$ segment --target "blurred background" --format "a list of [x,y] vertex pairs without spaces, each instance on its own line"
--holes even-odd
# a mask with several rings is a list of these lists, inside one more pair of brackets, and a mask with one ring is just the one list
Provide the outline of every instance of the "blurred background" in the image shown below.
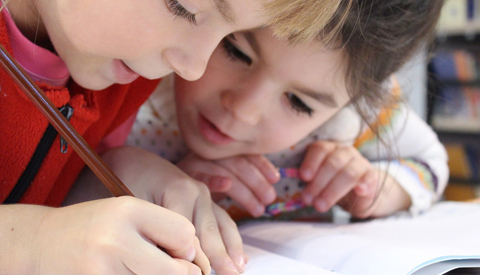
[[397,76],[407,99],[411,107],[432,126],[445,146],[449,155],[450,179],[449,184],[445,192],[444,199],[462,201],[480,197],[480,0],[446,0],[442,12],[437,29],[434,45],[417,54],[411,61],[404,66]]

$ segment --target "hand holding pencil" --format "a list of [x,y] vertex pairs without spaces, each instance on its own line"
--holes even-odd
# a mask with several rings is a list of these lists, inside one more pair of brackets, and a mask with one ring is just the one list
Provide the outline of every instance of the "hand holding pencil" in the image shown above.
[[[164,274],[197,275],[210,273],[209,261],[201,249],[193,226],[188,220],[169,210],[136,198],[78,133],[5,49],[0,44],[0,64],[25,94],[86,163],[107,188],[116,196],[127,196],[119,198],[113,198],[78,204],[62,208],[48,208],[39,206],[14,204],[1,207],[0,211],[3,221],[10,229],[8,237],[0,238],[5,249],[16,247],[17,255],[32,255],[32,257],[24,257],[21,273],[58,274],[67,274],[75,270],[75,274],[143,274]],[[0,261],[5,273],[13,274],[20,273],[15,264],[10,264],[4,256]],[[0,235],[4,235],[5,225],[0,230]],[[156,247],[162,247],[168,254]],[[0,255],[6,254],[0,248]]]
[[[119,177],[137,197],[173,211],[187,218],[195,227],[195,232],[200,242],[202,249],[197,251],[197,257],[194,263],[201,267],[205,274],[209,272],[206,268],[208,264],[202,264],[205,254],[208,258],[211,265],[218,275],[235,275],[244,270],[247,257],[244,253],[241,237],[236,227],[227,213],[212,202],[209,191],[203,184],[189,177],[171,163],[155,154],[135,147],[117,147],[102,154],[102,158],[109,164]],[[67,198],[69,203],[75,203],[80,201],[100,199],[96,195],[109,196],[108,190],[102,185],[92,171],[85,170]],[[170,236],[173,240],[181,236]]]
[[[169,210],[136,198],[124,196],[124,197],[103,199],[82,203],[60,208],[48,208],[36,206],[23,206],[30,208],[24,212],[16,212],[25,214],[25,219],[17,219],[14,227],[17,234],[24,234],[23,228],[37,228],[33,240],[26,236],[17,240],[24,242],[31,240],[28,246],[15,243],[14,247],[28,247],[28,253],[37,259],[32,265],[33,270],[27,274],[70,274],[75,270],[74,274],[116,274],[163,274],[200,275],[202,269],[207,275],[210,270],[209,263],[199,246],[193,225],[185,218]],[[9,205],[16,211],[22,206],[16,205]],[[30,262],[25,262],[25,267],[29,267]],[[156,246],[163,247],[163,251]],[[195,260],[196,264],[191,263]]]

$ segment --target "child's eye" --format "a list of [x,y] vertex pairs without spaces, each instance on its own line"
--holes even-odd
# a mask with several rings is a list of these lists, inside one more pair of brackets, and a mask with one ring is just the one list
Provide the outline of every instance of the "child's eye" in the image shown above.
[[176,16],[186,19],[190,22],[196,25],[196,21],[195,14],[193,14],[184,8],[178,1],[179,0],[167,0],[167,4],[171,12]]
[[292,93],[287,92],[285,95],[286,95],[290,104],[290,105],[296,112],[301,113],[305,113],[311,116],[314,111],[313,109],[312,109],[307,105],[298,97]]
[[224,38],[222,41],[222,45],[227,54],[228,57],[234,61],[240,61],[246,63],[247,65],[251,65],[252,63],[252,59],[241,51],[231,42],[230,42],[228,38]]

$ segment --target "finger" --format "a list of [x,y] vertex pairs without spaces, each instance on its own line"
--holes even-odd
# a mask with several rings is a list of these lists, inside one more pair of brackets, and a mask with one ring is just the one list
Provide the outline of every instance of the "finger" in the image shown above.
[[228,253],[233,261],[239,273],[243,273],[245,269],[245,265],[247,261],[247,257],[245,253],[244,254],[242,239],[239,232],[236,224],[230,217],[227,212],[215,204],[213,204],[214,213],[218,222],[219,228],[221,234]]
[[324,160],[331,152],[335,150],[337,144],[330,142],[319,141],[314,143],[309,146],[303,161],[299,169],[301,179],[307,182],[313,180],[313,179],[321,164]]
[[245,209],[249,213],[254,217],[260,217],[265,211],[265,205],[257,199],[257,198],[248,187],[234,179],[234,183],[232,188],[227,194],[229,197]]
[[[201,268],[197,265],[183,259],[177,259],[173,258],[154,244],[145,240],[142,236],[137,235],[136,238],[130,239],[130,242],[127,241],[123,251],[122,260],[124,267],[128,269],[132,274],[190,274],[201,275]],[[206,259],[208,268],[204,271],[210,271],[208,261]],[[126,274],[122,272],[117,272],[117,274]]]
[[216,272],[223,275],[236,275],[238,272],[232,260],[228,254],[220,232],[218,223],[213,210],[214,203],[211,201],[208,195],[209,191],[205,188],[197,201],[197,205],[195,209],[194,219],[194,223],[197,229],[197,233],[199,237],[203,250],[207,256]]
[[359,208],[357,207],[363,208],[363,206],[357,201],[362,200],[371,200],[373,203],[373,199],[377,196],[377,190],[379,182],[378,179],[378,171],[374,169],[368,169],[366,173],[360,178],[359,183],[355,188],[337,203],[345,210],[351,213],[354,213],[351,211],[359,211],[355,209]]
[[161,200],[162,206],[171,210],[185,217],[189,220],[192,221],[194,210],[195,205],[198,198],[201,186],[205,186],[203,183],[197,182],[190,178],[185,177],[177,179],[175,183],[168,186],[163,193],[163,196]]
[[360,218],[365,218],[370,217],[373,213],[375,209],[375,205],[378,194],[377,192],[379,188],[380,182],[378,176],[378,171],[371,169],[364,175],[360,181],[366,186],[364,192],[359,195],[355,195],[358,193],[354,190],[355,194],[354,198],[350,204],[346,206],[347,207],[342,206],[345,210],[351,213],[353,217]]
[[258,169],[243,157],[238,157],[227,159],[222,161],[230,172],[235,175],[238,181],[249,188],[252,194],[263,204],[266,205],[271,203],[275,200],[276,196],[275,190]]
[[320,212],[324,212],[329,209],[342,198],[348,194],[358,183],[361,177],[366,173],[368,169],[364,162],[364,159],[357,158],[353,158],[350,162],[345,165],[332,179],[327,186],[315,200],[314,205],[315,209]]
[[340,206],[346,211],[350,213],[353,217],[360,218],[367,218],[371,216],[375,208],[375,194],[373,193],[367,196],[357,196],[354,192],[350,192],[349,194],[339,201],[338,205]]
[[197,172],[194,178],[197,180],[202,182],[207,185],[207,186],[211,192],[227,192],[232,186],[232,181],[229,177],[218,175],[213,175],[201,172]]
[[276,167],[273,165],[269,159],[262,155],[248,155],[244,157],[257,168],[262,175],[266,178],[268,182],[272,184],[278,182],[280,179],[280,174]]
[[347,147],[343,147],[336,150],[332,152],[327,156],[326,156],[313,180],[308,183],[306,187],[302,193],[303,201],[308,205],[312,205],[313,199],[319,195],[330,183],[334,177],[338,173],[350,162],[353,157],[349,148]]
[[195,233],[195,229],[192,223],[184,217],[174,212],[159,206],[139,199],[127,197],[116,198],[119,204],[115,210],[126,214],[131,217],[136,230],[146,239],[150,240],[155,244],[167,250],[169,255],[178,258],[191,261],[195,258],[197,253],[204,253],[196,250],[194,246]]
[[370,170],[366,172],[364,176],[363,175],[361,179],[359,185],[355,187],[354,191],[355,191],[356,195],[361,196],[368,196],[377,192],[377,190],[379,183],[378,172],[374,169],[370,169]]
[[196,253],[196,256],[193,262],[195,264],[202,270],[203,274],[210,274],[211,270],[210,262],[208,259],[206,254],[204,254],[202,249],[201,248],[200,242],[198,238],[196,237],[194,241],[194,246],[196,250],[196,251],[200,251],[203,253]]

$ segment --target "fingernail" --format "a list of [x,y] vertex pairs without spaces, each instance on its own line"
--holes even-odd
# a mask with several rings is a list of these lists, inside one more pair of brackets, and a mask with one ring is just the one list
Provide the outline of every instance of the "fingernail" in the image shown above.
[[222,180],[224,179],[214,178],[211,180],[211,184],[212,186],[215,190],[219,188],[219,186],[220,188],[222,184]]
[[311,169],[309,168],[303,168],[300,173],[301,173],[302,178],[305,180],[311,180],[312,176],[313,178],[313,173]]
[[232,261],[228,261],[230,262],[227,262],[227,267],[232,270],[236,272],[236,274],[240,274],[239,273],[236,266],[235,265]]
[[275,170],[271,171],[270,170],[267,174],[267,178],[270,183],[274,183],[277,182],[280,178],[281,177],[279,171]]
[[244,257],[240,255],[240,256],[237,257],[237,264],[240,269],[239,270],[238,269],[239,273],[243,273],[245,270],[245,261]]
[[313,200],[313,199],[312,195],[308,194],[309,193],[304,193],[303,195],[302,193],[303,200],[306,205],[311,205]]
[[263,195],[262,203],[263,202],[265,204],[269,204],[275,200],[276,194],[273,188],[271,189],[270,189],[266,192]]
[[257,217],[261,216],[265,211],[265,206],[261,205],[258,205],[255,210],[254,212],[254,216]]
[[185,256],[187,261],[193,262],[194,258],[195,260],[196,252],[195,247],[192,245],[187,252]]
[[326,202],[325,201],[321,199],[317,199],[315,202],[315,208],[320,212],[324,212],[328,210],[328,206]]
[[368,185],[366,183],[362,183],[359,185],[360,191],[363,195],[364,194],[368,192]]

